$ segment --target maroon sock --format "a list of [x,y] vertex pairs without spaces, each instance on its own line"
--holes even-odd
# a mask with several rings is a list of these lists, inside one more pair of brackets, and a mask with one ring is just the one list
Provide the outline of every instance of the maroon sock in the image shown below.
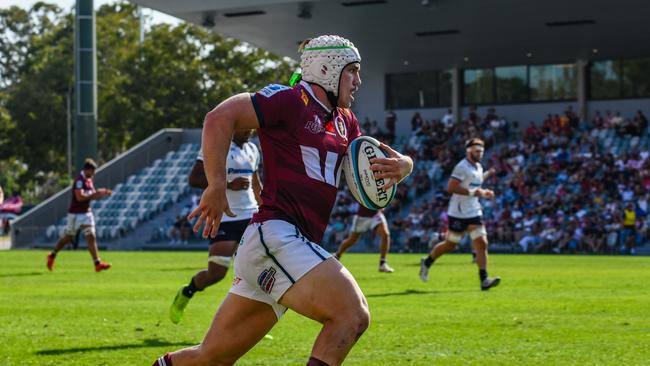
[[174,366],[172,365],[171,356],[169,352],[162,357],[158,358],[153,364],[152,366]]
[[329,366],[328,364],[320,360],[313,357],[310,357],[308,362],[307,365],[308,366]]

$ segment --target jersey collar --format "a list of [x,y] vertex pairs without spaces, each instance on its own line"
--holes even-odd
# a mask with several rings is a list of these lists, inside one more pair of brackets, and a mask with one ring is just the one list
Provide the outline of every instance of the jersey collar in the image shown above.
[[329,108],[325,105],[317,98],[315,96],[312,89],[311,85],[303,80],[301,80],[300,83],[303,87],[309,94],[314,101],[315,101],[323,108],[330,114],[333,110]]
[[478,169],[478,167],[480,163],[472,163],[466,156],[465,160],[472,168],[477,169]]

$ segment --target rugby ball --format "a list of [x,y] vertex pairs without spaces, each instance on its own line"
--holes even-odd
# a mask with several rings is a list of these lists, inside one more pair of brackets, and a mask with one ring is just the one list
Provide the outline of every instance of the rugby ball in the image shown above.
[[387,206],[395,195],[396,189],[396,184],[386,190],[382,187],[389,181],[382,179],[375,179],[374,175],[370,167],[371,166],[370,159],[377,158],[385,158],[389,157],[387,153],[380,149],[380,142],[373,138],[368,136],[360,136],[351,142],[343,159],[342,164],[343,170],[348,187],[355,199],[362,205],[367,208],[376,210],[381,209]]

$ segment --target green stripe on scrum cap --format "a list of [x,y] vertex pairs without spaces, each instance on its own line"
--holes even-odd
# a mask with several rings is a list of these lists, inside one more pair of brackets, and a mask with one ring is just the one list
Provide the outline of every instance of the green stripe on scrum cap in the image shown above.
[[353,48],[351,46],[343,45],[340,45],[336,46],[330,46],[314,47],[304,48],[304,51],[314,51],[319,50],[338,49],[349,49]]

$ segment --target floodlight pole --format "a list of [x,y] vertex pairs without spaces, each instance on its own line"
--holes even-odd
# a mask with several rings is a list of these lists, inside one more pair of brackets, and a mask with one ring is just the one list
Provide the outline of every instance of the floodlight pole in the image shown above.
[[75,29],[75,41],[74,45],[75,53],[75,90],[76,95],[75,122],[74,128],[75,134],[75,151],[74,158],[77,171],[81,170],[85,158],[97,159],[97,123],[96,118],[97,114],[96,61],[96,49],[95,16],[93,4],[93,0],[76,0]]
[[67,111],[66,116],[67,138],[67,168],[68,178],[72,178],[72,168],[73,164],[72,157],[72,132],[71,111],[71,107],[72,91],[69,85],[66,95],[66,103]]
[[139,45],[142,46],[144,42],[145,27],[145,23],[144,14],[141,6],[138,6],[139,29]]

